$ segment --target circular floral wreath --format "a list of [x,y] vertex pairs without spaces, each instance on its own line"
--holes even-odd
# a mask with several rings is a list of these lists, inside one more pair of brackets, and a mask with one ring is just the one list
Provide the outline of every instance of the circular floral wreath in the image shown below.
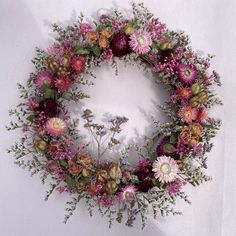
[[[181,214],[173,209],[177,198],[181,198],[190,204],[187,196],[181,189],[184,185],[189,184],[196,186],[211,179],[202,171],[207,168],[205,154],[210,151],[213,145],[210,141],[220,127],[220,121],[213,118],[208,117],[208,110],[215,104],[223,104],[214,94],[213,85],[220,85],[219,75],[214,71],[210,74],[208,70],[212,56],[204,58],[194,53],[189,45],[189,38],[182,32],[171,31],[141,4],[132,4],[133,18],[129,19],[116,10],[101,15],[98,20],[91,23],[84,22],[82,14],[74,24],[64,28],[54,23],[53,31],[57,33],[55,43],[45,51],[40,49],[36,49],[37,55],[32,61],[35,66],[35,72],[31,73],[26,87],[18,84],[23,101],[14,109],[10,111],[10,115],[16,115],[18,121],[12,121],[7,129],[23,128],[24,135],[21,141],[11,146],[8,151],[14,153],[18,165],[31,171],[32,175],[39,172],[43,183],[49,177],[51,181],[50,188],[47,192],[46,200],[55,188],[61,193],[66,192],[70,193],[73,197],[71,201],[67,202],[65,222],[69,219],[81,198],[85,199],[90,215],[96,206],[102,214],[107,216],[111,225],[114,219],[121,223],[124,213],[127,213],[126,225],[132,226],[137,214],[141,216],[143,228],[148,210],[152,209],[154,217],[158,215]],[[116,135],[121,132],[121,127],[128,119],[124,117],[115,117],[108,122],[108,126],[100,125],[95,123],[92,111],[86,109],[81,116],[85,122],[85,126],[92,134],[98,146],[97,154],[91,153],[89,144],[77,131],[77,121],[71,118],[68,109],[69,102],[73,101],[78,102],[82,99],[88,97],[82,90],[83,86],[92,84],[90,80],[86,79],[85,75],[94,76],[92,71],[94,67],[98,67],[105,63],[110,63],[114,68],[118,59],[152,71],[155,81],[165,86],[170,95],[168,101],[160,107],[169,119],[168,123],[154,122],[156,129],[151,137],[147,137],[142,145],[134,144],[121,151],[118,162],[100,159],[106,151],[119,143]],[[135,167],[130,166],[126,159],[129,155],[132,148],[136,151],[139,161]],[[103,150],[102,139],[108,139],[107,145]]]

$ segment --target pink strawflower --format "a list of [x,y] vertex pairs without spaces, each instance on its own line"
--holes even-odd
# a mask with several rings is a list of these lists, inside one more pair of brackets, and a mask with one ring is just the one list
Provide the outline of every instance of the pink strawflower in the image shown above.
[[190,107],[192,106],[184,106],[179,110],[178,115],[180,117],[181,121],[188,123],[190,123],[194,121],[195,119],[196,121],[197,115],[197,109],[195,108]]
[[113,198],[107,194],[105,192],[99,199],[99,204],[103,205],[102,206],[107,208],[111,206],[113,202]]
[[176,179],[178,170],[178,166],[175,160],[172,158],[168,156],[159,156],[156,161],[154,161],[152,170],[154,173],[154,177],[164,183],[168,183],[173,181]]
[[54,84],[54,80],[53,75],[50,71],[43,71],[39,73],[36,78],[35,83],[36,88],[39,89],[43,86],[45,85],[51,88],[52,88]]
[[198,108],[196,121],[200,123],[206,122],[205,121],[207,117],[207,111],[206,107],[202,106],[203,107]]
[[182,187],[182,186],[186,185],[186,181],[184,181],[178,178],[176,178],[175,181],[174,181],[170,183],[168,183],[167,188],[166,188],[169,193],[171,194],[175,194],[179,192],[180,192],[180,191]]
[[142,31],[144,32],[135,31],[137,32],[133,33],[130,37],[130,41],[129,44],[131,48],[135,53],[140,54],[144,54],[150,51],[150,46],[152,45],[152,41],[151,37],[149,33]]
[[192,96],[192,92],[190,88],[186,87],[181,88],[177,89],[177,93],[180,100],[187,100]]
[[73,57],[71,61],[71,68],[74,72],[81,73],[83,71],[85,63],[85,58],[82,56],[77,55]]
[[68,90],[72,83],[72,80],[67,77],[59,77],[61,78],[57,78],[55,82],[55,87],[58,88],[59,92],[66,92]]
[[46,123],[45,128],[46,132],[47,132],[52,136],[57,137],[61,135],[66,129],[66,123],[61,119],[56,117],[54,118],[50,118]]
[[123,202],[128,202],[133,200],[137,190],[135,186],[131,184],[132,185],[128,185],[122,188],[122,191],[121,191],[119,196],[122,203]]
[[178,68],[178,73],[179,79],[182,83],[186,85],[190,85],[194,83],[197,78],[197,71],[195,67],[196,66],[184,64],[180,64]]

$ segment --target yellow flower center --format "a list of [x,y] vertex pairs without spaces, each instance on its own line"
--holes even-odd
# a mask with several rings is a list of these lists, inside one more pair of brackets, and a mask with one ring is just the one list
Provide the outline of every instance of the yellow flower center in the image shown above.
[[53,128],[57,130],[58,130],[62,127],[60,127],[60,122],[59,121],[55,121],[53,124]]
[[160,166],[162,167],[160,168],[163,173],[165,174],[169,174],[171,172],[171,168],[169,164],[168,163],[164,163]]
[[145,43],[145,38],[143,36],[139,36],[137,39],[137,40],[140,45],[144,45]]

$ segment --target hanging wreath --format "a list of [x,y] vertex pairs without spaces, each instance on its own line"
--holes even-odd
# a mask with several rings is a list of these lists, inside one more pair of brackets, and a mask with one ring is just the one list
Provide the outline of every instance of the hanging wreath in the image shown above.
[[[154,217],[158,215],[181,214],[173,209],[177,198],[181,198],[189,204],[188,196],[181,190],[183,186],[189,184],[196,186],[211,179],[203,171],[207,168],[205,154],[210,151],[213,145],[210,141],[215,135],[220,126],[220,121],[213,118],[208,117],[208,111],[212,106],[221,102],[215,95],[213,89],[215,85],[221,86],[219,76],[215,71],[208,73],[211,56],[204,58],[198,55],[191,49],[188,37],[182,32],[171,31],[141,4],[132,4],[133,18],[124,17],[122,13],[115,10],[107,14],[102,14],[97,21],[92,23],[84,22],[82,14],[75,23],[64,28],[54,23],[53,30],[57,35],[53,44],[46,50],[36,49],[37,55],[32,61],[35,66],[35,72],[31,73],[26,87],[19,84],[20,96],[23,100],[16,108],[10,111],[10,115],[15,115],[18,121],[9,123],[8,130],[23,128],[23,138],[9,149],[9,153],[13,152],[16,159],[15,163],[21,167],[28,169],[32,175],[39,173],[43,184],[48,177],[50,181],[50,188],[46,195],[46,201],[55,188],[61,193],[66,192],[72,195],[72,200],[67,202],[65,223],[72,214],[81,198],[85,199],[90,215],[93,208],[98,208],[102,215],[108,215],[110,226],[115,218],[120,223],[125,212],[127,216],[126,225],[132,226],[136,216],[140,214],[144,228],[148,209],[152,209]],[[168,123],[153,122],[156,128],[151,137],[146,137],[142,145],[134,144],[127,147],[120,153],[116,162],[102,159],[105,152],[120,144],[116,134],[121,133],[121,126],[129,120],[125,117],[115,117],[109,121],[107,125],[94,123],[94,116],[91,110],[85,110],[81,116],[97,144],[97,152],[91,152],[90,142],[77,131],[78,120],[70,118],[69,107],[69,102],[79,103],[81,99],[88,99],[82,87],[93,84],[91,79],[85,79],[89,76],[94,77],[93,69],[107,63],[116,68],[117,60],[137,65],[145,70],[152,71],[155,82],[164,85],[170,96],[163,106],[159,106],[168,117]],[[127,161],[131,149],[136,151],[138,160],[136,166],[131,166]],[[105,146],[101,145],[104,140],[108,140]]]

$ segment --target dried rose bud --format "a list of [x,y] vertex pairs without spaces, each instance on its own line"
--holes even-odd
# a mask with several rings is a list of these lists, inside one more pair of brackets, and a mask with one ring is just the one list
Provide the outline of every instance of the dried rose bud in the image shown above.
[[71,60],[70,56],[66,55],[63,55],[60,60],[61,67],[62,66],[66,68],[68,68],[70,65],[70,58]]
[[117,191],[118,187],[118,186],[115,181],[111,180],[112,181],[108,181],[105,188],[106,192],[111,195],[115,193]]
[[76,183],[76,187],[78,191],[80,191],[84,189],[85,187],[85,182],[83,181],[79,181]]
[[109,172],[110,177],[115,180],[123,178],[122,177],[122,173],[120,168],[120,164],[119,163],[117,164],[113,164],[110,169]]
[[63,77],[69,74],[68,73],[68,72],[66,67],[62,66],[61,65],[58,69],[57,74],[59,77]]
[[91,43],[93,43],[97,41],[99,36],[98,37],[98,33],[95,31],[90,31],[88,32],[87,32],[86,36],[87,40]]
[[91,175],[91,171],[85,168],[83,168],[82,171],[82,175],[85,177],[89,177]]
[[200,92],[198,95],[199,100],[200,104],[204,104],[208,99],[209,96],[208,93],[203,91],[204,92]]
[[81,162],[85,165],[90,165],[92,162],[92,158],[89,156],[84,156],[86,155],[79,156],[78,154],[77,159],[77,163],[81,163]]
[[46,151],[47,147],[47,143],[43,140],[39,139],[41,140],[35,140],[34,143],[34,147],[38,150],[43,152]]
[[160,44],[160,49],[163,51],[170,49],[172,49],[173,48],[172,41],[168,39],[164,41]]
[[99,171],[98,169],[97,176],[97,177],[99,181],[104,182],[108,180],[109,178],[109,176],[106,170],[104,170],[100,169]]
[[128,24],[125,26],[124,31],[127,35],[130,35],[134,33],[135,31],[135,29],[133,25],[129,23],[130,24]]
[[109,38],[112,36],[112,33],[109,31],[105,29],[104,29],[100,31],[99,36],[101,37],[102,36],[108,39]]
[[69,160],[68,163],[68,170],[70,174],[74,176],[78,176],[82,171],[82,167],[76,164],[76,162],[72,160]]
[[195,83],[191,86],[191,90],[193,95],[197,95],[201,90],[201,85],[199,83]]
[[48,58],[47,63],[48,63],[48,67],[51,71],[56,72],[57,71],[59,66],[57,62],[54,58]]

